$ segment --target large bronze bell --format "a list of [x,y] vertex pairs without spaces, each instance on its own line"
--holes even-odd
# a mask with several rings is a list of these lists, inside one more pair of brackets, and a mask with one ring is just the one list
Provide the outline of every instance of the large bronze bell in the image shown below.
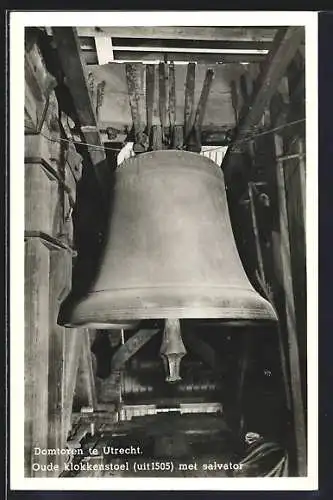
[[242,266],[237,250],[230,222],[223,175],[221,169],[211,160],[198,154],[182,151],[166,150],[149,152],[126,160],[115,173],[115,187],[107,241],[97,278],[89,293],[77,302],[61,321],[65,326],[98,325],[126,324],[134,320],[162,318],[178,319],[189,318],[204,318],[237,321],[277,320],[276,314],[271,304],[257,293],[251,285]]

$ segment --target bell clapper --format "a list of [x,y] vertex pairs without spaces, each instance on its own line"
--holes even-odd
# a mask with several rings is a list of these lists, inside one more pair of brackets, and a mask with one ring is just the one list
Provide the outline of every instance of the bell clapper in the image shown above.
[[180,364],[181,360],[186,353],[187,352],[182,339],[179,319],[166,319],[162,343],[160,350],[160,354],[162,358],[166,374],[166,382],[173,383],[181,380],[180,373]]

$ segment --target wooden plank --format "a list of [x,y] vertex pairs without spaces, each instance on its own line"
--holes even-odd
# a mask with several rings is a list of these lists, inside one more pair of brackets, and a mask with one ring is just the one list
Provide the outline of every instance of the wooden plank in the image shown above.
[[157,125],[154,125],[152,128],[152,149],[155,150],[159,150],[163,149],[162,133],[162,129],[161,126]]
[[162,137],[164,140],[167,124],[167,99],[168,77],[168,66],[164,63],[159,63],[159,113],[160,121],[162,129]]
[[140,38],[163,39],[194,40],[241,41],[272,41],[276,32],[277,27],[273,26],[269,27],[227,27],[201,26],[203,27],[181,26],[129,26],[114,26],[110,27],[97,28],[87,27],[77,27],[79,36],[91,36],[95,37],[98,34],[108,35],[112,37]]
[[306,170],[305,153],[305,149],[304,140],[300,138],[298,141],[297,147],[299,156],[299,164],[300,188],[302,204],[303,220],[304,228],[306,228]]
[[[26,240],[25,247],[25,329],[24,341],[25,345],[24,366],[24,385],[25,389],[24,418],[24,451],[25,473],[26,477],[42,477],[48,474],[44,471],[32,472],[32,463],[37,460],[33,452],[34,447],[48,448],[48,390],[49,344],[49,274],[50,267],[49,250],[37,237]],[[38,457],[39,465],[46,465],[48,460],[44,454]]]
[[138,105],[138,85],[139,87],[138,81],[137,68],[135,64],[125,64],[126,72],[126,76],[128,91],[130,105],[133,125],[134,129],[134,135],[137,136],[142,129],[142,125],[140,119]]
[[82,344],[83,338],[82,333],[82,329],[72,329],[66,330],[65,341],[66,347],[65,351],[66,355],[65,360],[64,385],[65,385],[63,410],[64,426],[64,430],[66,438],[71,427],[72,415],[73,400],[79,364],[80,355],[82,351]]
[[147,134],[150,139],[151,130],[153,121],[153,110],[155,91],[155,66],[147,64],[146,67],[146,104],[147,126]]
[[[294,429],[296,443],[298,476],[306,476],[307,472],[306,455],[306,437],[303,400],[302,395],[302,389],[299,352],[295,308],[294,290],[292,276],[291,255],[289,229],[285,182],[283,162],[277,159],[277,179],[280,223],[280,245],[283,283],[285,294],[287,332],[288,338],[289,357],[291,380],[291,391],[293,407]],[[283,153],[283,142],[281,137],[275,134],[275,146],[277,158],[281,157]]]
[[185,88],[185,95],[184,118],[184,136],[187,137],[193,125],[194,115],[194,102],[195,80],[195,63],[189,63],[187,67],[186,81]]
[[193,124],[193,128],[188,128],[187,132],[187,136],[185,136],[185,144],[187,145],[187,149],[191,151],[197,152],[201,152],[201,128],[203,120],[205,115],[207,102],[213,79],[214,75],[214,71],[209,68],[206,73],[202,88],[201,94],[199,100],[196,111]]
[[139,61],[143,62],[148,61],[175,61],[203,63],[231,63],[252,62],[252,63],[264,61],[266,57],[266,54],[248,54],[250,53],[237,54],[202,52],[190,53],[185,51],[183,52],[172,52],[165,51],[161,52],[153,51],[141,51],[137,50],[121,51],[114,49],[114,61],[132,61],[130,62]]
[[[279,30],[274,40],[272,49],[268,55],[266,60],[258,76],[255,86],[255,92],[249,101],[247,105],[243,107],[233,140],[236,143],[240,141],[247,135],[251,133],[259,122],[272,97],[276,91],[281,80],[289,64],[293,58],[304,36],[304,27],[291,27],[285,28]],[[227,167],[228,159],[233,148],[231,144],[223,162],[223,168]]]
[[237,85],[235,80],[231,81],[231,97],[233,110],[234,110],[235,118],[236,124],[239,118],[239,102],[237,89]]
[[88,405],[94,409],[97,408],[97,399],[96,392],[95,379],[92,360],[92,354],[90,346],[89,332],[87,328],[82,331],[82,356],[81,361],[83,370],[85,374],[86,386]]
[[245,423],[243,398],[246,386],[246,376],[248,372],[251,359],[251,355],[253,340],[250,332],[244,331],[242,337],[242,349],[241,356],[239,364],[239,375],[237,387],[237,404],[239,413],[238,414],[239,419],[237,423],[238,425],[238,431],[239,435],[243,435]]
[[[271,47],[271,41],[219,40],[205,40],[191,39],[187,40],[176,38],[140,38],[112,37],[112,44],[116,51],[120,47],[136,47],[140,51],[140,47],[169,48],[177,48],[184,49],[184,53],[188,49],[193,49],[198,50],[202,49],[229,50],[239,51],[258,50],[269,50]],[[86,44],[87,36],[80,41],[81,45]]]
[[67,27],[54,27],[52,30],[62,68],[66,77],[66,82],[70,90],[81,125],[96,125],[96,118],[88,84],[87,73],[85,69],[85,64],[80,49],[79,42],[75,28]]
[[184,137],[184,129],[182,125],[176,125],[174,129],[174,131],[172,143],[172,147],[175,149],[181,149],[183,148],[184,140],[183,135]]
[[175,70],[174,63],[170,63],[169,68],[169,114],[170,128],[170,132],[171,140],[173,141],[174,134],[174,130],[176,119],[176,101],[175,78]]
[[144,68],[142,64],[126,64],[126,76],[132,119],[135,141],[134,149],[138,152],[142,152],[139,146],[144,143],[143,136],[145,125],[144,107],[142,102],[144,94]]
[[139,350],[155,335],[161,330],[158,329],[142,329],[137,332],[130,337],[124,344],[119,347],[114,355],[113,355],[111,363],[111,371],[118,371],[124,368],[125,363]]
[[204,80],[200,97],[197,107],[194,122],[194,126],[200,130],[204,119],[208,97],[210,92],[213,81],[214,76],[214,72],[212,69],[208,69],[205,76],[205,80]]
[[[256,212],[253,193],[253,185],[249,181],[248,188],[248,192],[249,196],[253,231],[254,234],[259,272],[257,276],[260,286],[266,297],[275,308],[273,294],[266,276],[262,248],[260,238]],[[291,406],[290,383],[288,375],[287,360],[283,338],[280,325],[279,323],[277,328],[278,332],[278,338],[282,373],[285,393],[287,409],[291,411]],[[255,160],[254,141],[250,141],[248,144],[248,149],[252,164],[255,164]]]
[[[97,126],[97,120],[94,105],[90,94],[86,69],[84,60],[80,50],[76,29],[71,27],[53,27],[52,31],[61,65],[66,78],[66,84],[70,91],[81,127],[86,127],[88,126],[88,130],[82,130],[82,142],[94,145],[98,148],[92,147],[88,148],[89,157],[98,183],[103,197],[106,197],[103,178],[100,174],[99,170],[94,168],[98,164],[105,161],[106,157],[102,142]],[[90,135],[93,130],[93,137]]]
[[[64,448],[66,444],[66,434],[68,422],[66,420],[66,410],[64,406],[66,399],[65,370],[66,354],[65,329],[57,324],[57,318],[60,303],[70,290],[71,284],[71,274],[72,258],[71,253],[65,250],[59,250],[50,252],[50,309],[49,308],[50,320],[49,355],[48,396],[48,448]],[[57,463],[61,471],[64,462],[65,456],[48,456],[49,463]],[[59,474],[55,470],[52,475]]]

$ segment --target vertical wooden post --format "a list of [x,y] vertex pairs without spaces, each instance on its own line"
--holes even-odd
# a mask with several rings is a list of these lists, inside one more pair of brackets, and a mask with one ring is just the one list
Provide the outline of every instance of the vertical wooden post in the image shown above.
[[65,354],[64,387],[64,402],[63,407],[64,417],[64,443],[67,439],[68,433],[71,427],[72,407],[79,363],[79,359],[82,348],[82,329],[71,329],[65,331]]
[[193,125],[194,115],[195,110],[194,109],[194,103],[195,81],[195,70],[196,66],[195,63],[189,63],[187,67],[187,71],[185,89],[185,93],[184,116],[184,137],[187,137]]
[[251,181],[248,185],[248,191],[250,203],[251,216],[255,242],[256,249],[257,255],[257,261],[259,269],[261,280],[265,283],[265,277],[263,261],[262,253],[261,248],[258,228],[256,215],[254,202],[252,182]]
[[[49,365],[48,386],[49,400],[48,405],[49,413],[48,448],[64,448],[66,441],[67,424],[66,419],[66,403],[70,407],[71,401],[66,400],[66,384],[65,373],[66,355],[65,328],[57,325],[57,317],[61,300],[66,296],[70,289],[71,276],[72,256],[68,250],[61,250],[51,251],[50,268],[50,295],[49,302],[50,308],[49,313],[50,329],[49,352]],[[65,458],[62,454],[58,456],[50,456],[48,461],[58,464],[61,471]]]
[[[251,183],[249,183],[249,196],[250,200],[251,214],[256,246],[258,263],[260,275],[261,284],[264,288],[267,282],[265,274],[262,254],[255,209],[253,195],[253,191]],[[280,354],[281,362],[281,367],[284,385],[286,400],[287,409],[291,409],[291,402],[289,384],[289,380],[287,366],[287,362],[281,330],[280,325],[277,326],[278,332]],[[272,295],[269,291],[265,289],[266,296],[274,306],[274,299]]]
[[302,203],[303,219],[304,223],[304,227],[306,227],[306,177],[305,154],[305,150],[304,141],[301,137],[298,141],[298,146],[297,144],[298,149],[299,159],[299,168],[300,184],[300,188]]
[[286,318],[288,341],[290,370],[291,378],[291,391],[293,407],[293,412],[294,428],[296,444],[298,475],[305,476],[307,471],[306,458],[306,438],[304,412],[301,387],[301,379],[299,353],[296,323],[294,295],[292,276],[290,244],[285,182],[283,163],[279,158],[283,153],[283,140],[279,135],[275,134],[275,147],[277,159],[277,180],[279,207],[280,227],[282,274],[285,294],[286,312]]
[[146,109],[147,131],[149,142],[151,138],[151,132],[153,120],[153,110],[155,90],[155,67],[151,64],[147,64],[146,67]]
[[46,465],[48,458],[44,455],[34,456],[34,447],[48,448],[48,408],[49,328],[49,250],[39,238],[28,238],[25,244],[25,368],[25,435],[24,439],[25,459],[25,474],[28,478],[32,476],[41,477],[46,476],[46,472],[32,472],[32,463],[37,462],[41,465]]

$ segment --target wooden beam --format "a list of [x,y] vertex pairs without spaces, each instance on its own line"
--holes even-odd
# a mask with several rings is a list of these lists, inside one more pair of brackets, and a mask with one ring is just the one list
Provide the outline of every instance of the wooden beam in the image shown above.
[[117,26],[100,28],[82,27],[77,28],[79,36],[95,36],[101,33],[113,37],[140,38],[163,39],[194,40],[245,41],[272,41],[274,37],[277,27],[273,26],[269,27],[222,27],[206,26],[202,27],[176,26],[138,26],[136,27],[128,26],[121,27]]
[[70,90],[81,125],[85,125],[96,126],[96,118],[87,80],[87,76],[84,61],[81,52],[77,35],[75,28],[69,27],[53,27],[52,31],[63,70],[66,78],[66,82]]
[[[71,252],[61,249],[50,251],[50,291],[49,300],[50,322],[49,345],[49,363],[48,386],[48,448],[64,448],[66,442],[68,427],[68,414],[71,410],[71,401],[66,400],[66,380],[65,376],[66,358],[66,333],[65,328],[58,325],[57,320],[59,305],[62,299],[67,295],[70,290],[71,284],[71,275],[72,257]],[[64,462],[64,457],[60,455],[55,457],[48,457],[49,463],[56,463],[61,470]]]
[[142,329],[137,332],[130,337],[126,342],[119,347],[114,355],[113,355],[111,363],[111,371],[118,371],[124,369],[126,362],[148,342],[151,341],[149,340],[161,330],[157,329]]
[[167,99],[168,77],[168,66],[162,61],[159,65],[159,111],[160,121],[162,129],[162,138],[165,139],[165,133],[167,125]]
[[247,54],[249,53],[242,54],[238,54],[202,52],[191,53],[184,51],[185,52],[159,51],[142,51],[138,50],[120,51],[114,50],[114,62],[129,61],[135,61],[139,62],[152,61],[173,61],[194,62],[203,64],[208,63],[212,64],[215,63],[232,63],[251,62],[253,63],[263,61],[265,60],[266,54]]
[[[182,51],[186,52],[186,49],[195,49],[200,51],[200,49],[231,50],[235,51],[250,50],[269,50],[271,47],[271,41],[229,40],[204,40],[192,39],[166,38],[140,38],[112,37],[112,45],[115,50],[119,50],[118,47],[137,47],[139,51],[141,46],[147,48],[151,47],[164,49],[167,48],[185,49]],[[92,44],[87,45],[87,37],[82,38],[82,42],[80,38],[81,47],[89,47],[92,51]]]
[[[256,82],[254,95],[249,99],[248,104],[243,107],[233,140],[234,144],[242,140],[253,131],[255,127],[259,122],[272,97],[277,89],[282,77],[285,73],[289,64],[293,58],[304,36],[304,27],[291,27],[289,28],[283,28],[279,30],[274,40],[272,49],[268,55]],[[223,161],[223,167],[227,166],[230,154],[234,146],[232,144]]]
[[158,150],[163,149],[162,133],[162,129],[160,125],[153,125],[152,130],[152,149],[154,150]]
[[66,80],[66,84],[70,91],[81,127],[82,135],[82,142],[93,145],[87,148],[92,166],[103,196],[105,196],[104,185],[104,180],[97,167],[98,164],[105,161],[106,157],[102,142],[97,126],[97,120],[93,103],[90,93],[84,59],[81,53],[76,29],[71,27],[52,27],[53,37],[56,43],[58,54]]
[[89,330],[87,329],[82,330],[82,331],[82,352],[81,357],[82,367],[84,371],[85,375],[87,396],[87,400],[90,407],[97,408],[97,400],[95,383],[95,379],[92,361],[92,354],[90,346]]
[[[49,333],[50,329],[49,320],[49,292],[50,250],[37,238],[28,238],[25,244],[25,330],[24,341],[25,345],[24,374],[25,397],[24,412],[24,448],[25,476],[30,477],[40,477],[47,476],[46,472],[41,471],[33,472],[32,465],[36,460],[33,451],[35,447],[48,448],[48,397]],[[47,456],[39,456],[39,465],[47,465]]]
[[174,131],[176,119],[176,101],[175,78],[175,69],[173,61],[169,66],[169,111],[170,131],[170,135],[172,143],[173,143],[174,139]]
[[291,253],[286,192],[283,161],[279,160],[283,153],[283,139],[275,133],[275,145],[277,160],[277,180],[279,207],[280,225],[280,250],[282,269],[283,284],[285,295],[286,318],[288,342],[291,383],[291,391],[293,407],[294,430],[296,445],[298,476],[306,476],[307,472],[306,457],[306,437],[303,398],[302,397],[300,363],[296,320],[294,290],[292,275]]
[[145,122],[144,110],[145,106],[144,102],[144,66],[141,64],[126,64],[125,68],[131,112],[134,131],[135,142],[133,148],[135,152],[139,153],[143,152],[147,149],[146,140],[144,136]]
[[204,119],[208,97],[210,92],[213,81],[214,75],[214,71],[210,68],[206,73],[199,101],[197,108],[194,122],[194,126],[201,128]]
[[146,104],[147,126],[147,134],[150,139],[153,120],[153,110],[155,90],[155,66],[147,64],[146,67]]
[[[209,94],[212,84],[214,76],[214,71],[210,69],[207,70],[203,84],[201,93],[197,107],[193,125],[196,145],[196,149],[200,152],[201,148],[201,129],[204,117],[206,111],[206,107]],[[186,144],[189,138],[185,138],[185,142]],[[191,129],[188,132],[189,136],[191,133]]]
[[210,69],[207,70],[203,84],[201,93],[197,107],[194,120],[193,127],[188,129],[185,139],[185,143],[190,151],[200,152],[202,145],[201,142],[201,128],[206,110],[206,106],[214,75],[214,71]]
[[183,135],[184,137],[184,129],[183,125],[175,125],[174,130],[172,145],[173,149],[181,149],[183,148],[184,140]]
[[195,81],[195,63],[189,63],[187,67],[187,71],[185,89],[185,95],[184,118],[184,136],[187,137],[188,133],[192,128],[194,113],[194,103]]
[[64,429],[66,433],[66,438],[71,427],[72,415],[73,400],[79,364],[80,356],[82,349],[83,336],[82,335],[82,329],[71,329],[70,331],[66,329],[65,342],[65,346],[66,352],[65,363],[64,382],[65,388],[63,416],[64,418]]
[[299,165],[298,165],[300,180],[300,190],[301,194],[302,206],[303,219],[304,229],[306,226],[306,175],[305,146],[304,141],[301,137],[298,141],[297,148],[299,156]]

